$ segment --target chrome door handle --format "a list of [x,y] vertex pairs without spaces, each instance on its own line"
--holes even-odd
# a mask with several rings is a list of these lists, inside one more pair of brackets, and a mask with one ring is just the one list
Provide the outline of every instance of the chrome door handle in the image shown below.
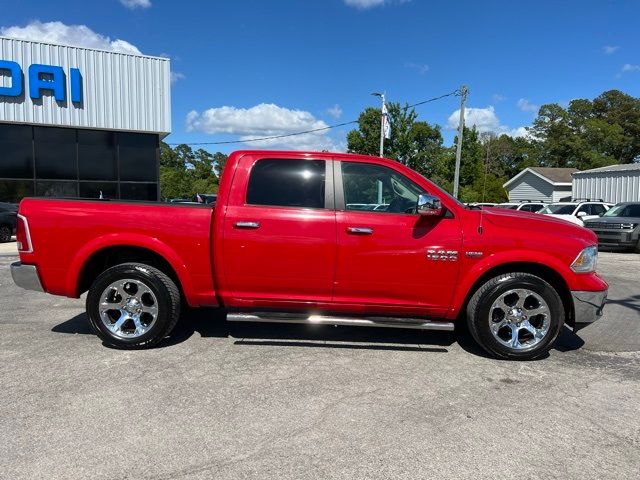
[[235,222],[234,226],[235,228],[244,229],[257,229],[260,227],[260,223],[255,221],[237,221],[239,222]]
[[347,227],[346,231],[350,234],[359,235],[370,235],[373,233],[373,229],[369,227]]

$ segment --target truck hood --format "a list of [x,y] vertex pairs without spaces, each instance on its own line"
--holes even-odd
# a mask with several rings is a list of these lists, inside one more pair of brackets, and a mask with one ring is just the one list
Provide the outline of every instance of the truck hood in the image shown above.
[[[549,215],[493,208],[486,208],[484,211],[484,220],[502,228],[512,229],[518,232],[527,232],[527,235],[534,233],[544,236],[561,238],[565,240],[568,238],[576,239],[589,245],[593,245],[597,244],[597,238],[594,233],[590,230],[571,222],[567,221],[560,216]],[[577,218],[569,215],[566,217]]]

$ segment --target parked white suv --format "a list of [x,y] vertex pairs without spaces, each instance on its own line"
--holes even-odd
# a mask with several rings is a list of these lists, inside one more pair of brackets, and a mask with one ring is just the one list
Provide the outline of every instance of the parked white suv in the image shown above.
[[597,218],[614,205],[600,201],[589,201],[581,201],[559,202],[551,204],[538,212],[538,213],[547,215],[566,220],[578,225],[583,226],[583,221]]
[[547,206],[547,204],[543,202],[533,201],[522,201],[520,202],[508,202],[495,205],[495,208],[510,209],[519,211],[523,211],[535,213],[538,212]]

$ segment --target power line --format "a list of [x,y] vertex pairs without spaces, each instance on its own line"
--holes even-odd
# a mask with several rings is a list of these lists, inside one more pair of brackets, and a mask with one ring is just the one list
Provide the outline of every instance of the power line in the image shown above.
[[[358,123],[358,119],[350,121],[319,128],[286,134],[277,135],[241,140],[235,140],[211,142],[169,143],[167,144],[171,146],[184,145],[182,144],[193,146],[216,145],[220,145],[242,143],[246,143],[269,140],[284,138],[322,131],[328,130],[356,123]],[[456,96],[460,95],[459,89],[452,92],[409,105],[405,108],[411,108],[438,100],[450,96]]]

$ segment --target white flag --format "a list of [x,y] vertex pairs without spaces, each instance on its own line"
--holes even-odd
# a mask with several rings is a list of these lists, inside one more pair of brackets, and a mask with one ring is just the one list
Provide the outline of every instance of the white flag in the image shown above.
[[386,105],[386,103],[383,103],[382,108],[382,127],[384,134],[384,138],[386,139],[390,139],[391,137],[391,129],[388,111]]

